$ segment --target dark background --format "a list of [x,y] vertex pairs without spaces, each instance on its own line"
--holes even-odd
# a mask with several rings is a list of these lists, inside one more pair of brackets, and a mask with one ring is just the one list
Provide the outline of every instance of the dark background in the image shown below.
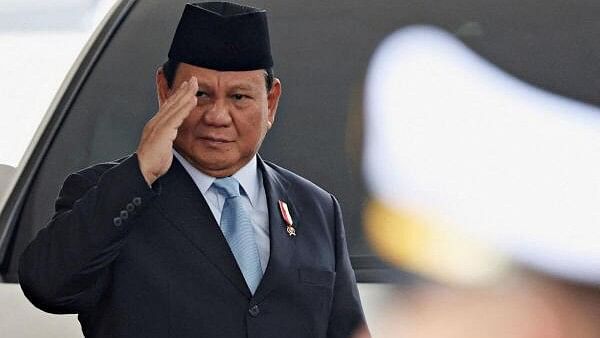
[[[369,59],[380,41],[396,29],[413,24],[432,24],[453,33],[475,51],[507,72],[531,84],[564,96],[599,105],[600,46],[596,41],[600,28],[599,1],[448,0],[440,1],[291,1],[241,1],[268,10],[276,76],[282,80],[283,92],[274,129],[268,135],[261,152],[263,157],[297,172],[335,194],[342,204],[353,262],[360,281],[379,281],[387,279],[363,238],[361,225],[362,209],[368,196],[361,177],[361,115],[362,85]],[[21,184],[15,229],[9,238],[8,254],[0,269],[6,280],[17,281],[16,266],[20,253],[52,214],[54,200],[64,179],[69,173],[95,163],[121,157],[135,150],[143,125],[157,110],[154,83],[154,71],[164,61],[179,17],[186,1],[130,0],[130,11],[122,10],[123,20],[105,45],[97,44],[93,61],[87,65],[90,72],[78,74],[78,83],[71,86],[71,99],[63,102],[55,122],[56,133],[47,133],[46,148],[35,153],[41,166],[31,166],[29,184]],[[363,274],[370,269],[377,274]]]

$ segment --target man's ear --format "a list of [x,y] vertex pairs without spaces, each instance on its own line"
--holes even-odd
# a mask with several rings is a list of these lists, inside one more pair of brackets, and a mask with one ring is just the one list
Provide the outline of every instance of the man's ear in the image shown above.
[[275,120],[279,99],[281,95],[282,89],[281,81],[277,78],[274,78],[272,88],[268,93],[267,101],[268,99],[268,120],[267,125],[269,130],[271,128]]
[[159,107],[163,105],[163,103],[167,100],[170,95],[170,89],[167,82],[162,66],[157,69],[156,74],[156,85],[157,97],[159,105]]

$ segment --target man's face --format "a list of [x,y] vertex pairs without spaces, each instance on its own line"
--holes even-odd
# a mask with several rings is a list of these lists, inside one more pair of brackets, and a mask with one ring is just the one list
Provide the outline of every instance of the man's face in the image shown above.
[[199,89],[197,95],[198,103],[181,125],[174,143],[174,148],[199,170],[211,176],[220,177],[232,175],[247,163],[257,152],[267,132],[274,122],[278,100],[281,92],[280,82],[276,79],[270,92],[266,90],[264,70],[222,72],[182,63],[178,67],[172,88],[168,88],[164,75],[159,71],[157,75],[157,84],[159,92],[159,100],[161,104],[185,81],[189,81],[193,75],[198,79]]

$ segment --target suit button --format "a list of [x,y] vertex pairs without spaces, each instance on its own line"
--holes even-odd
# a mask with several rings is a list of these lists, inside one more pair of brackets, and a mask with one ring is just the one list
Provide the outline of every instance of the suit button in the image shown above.
[[126,210],[129,212],[133,212],[135,208],[134,204],[130,203],[129,202],[126,206]]
[[113,222],[114,226],[119,227],[122,225],[122,219],[119,217],[115,217],[113,220]]
[[260,311],[258,305],[253,305],[249,310],[249,314],[253,317],[257,317],[259,315]]
[[142,203],[142,199],[139,197],[135,197],[132,202],[134,202],[132,203],[136,206],[140,206]]
[[127,211],[126,210],[122,210],[120,213],[120,217],[122,220],[126,220],[127,219],[129,215]]

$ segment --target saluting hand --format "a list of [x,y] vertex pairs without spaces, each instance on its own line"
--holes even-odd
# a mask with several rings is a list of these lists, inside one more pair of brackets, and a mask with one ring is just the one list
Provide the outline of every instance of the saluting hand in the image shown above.
[[198,90],[198,83],[196,77],[192,77],[189,81],[184,82],[166,101],[160,103],[159,111],[148,121],[143,130],[139,145],[136,151],[141,171],[148,185],[152,185],[154,181],[167,172],[172,164],[172,149],[173,143],[177,135],[178,129],[186,118],[197,104],[196,94]]

